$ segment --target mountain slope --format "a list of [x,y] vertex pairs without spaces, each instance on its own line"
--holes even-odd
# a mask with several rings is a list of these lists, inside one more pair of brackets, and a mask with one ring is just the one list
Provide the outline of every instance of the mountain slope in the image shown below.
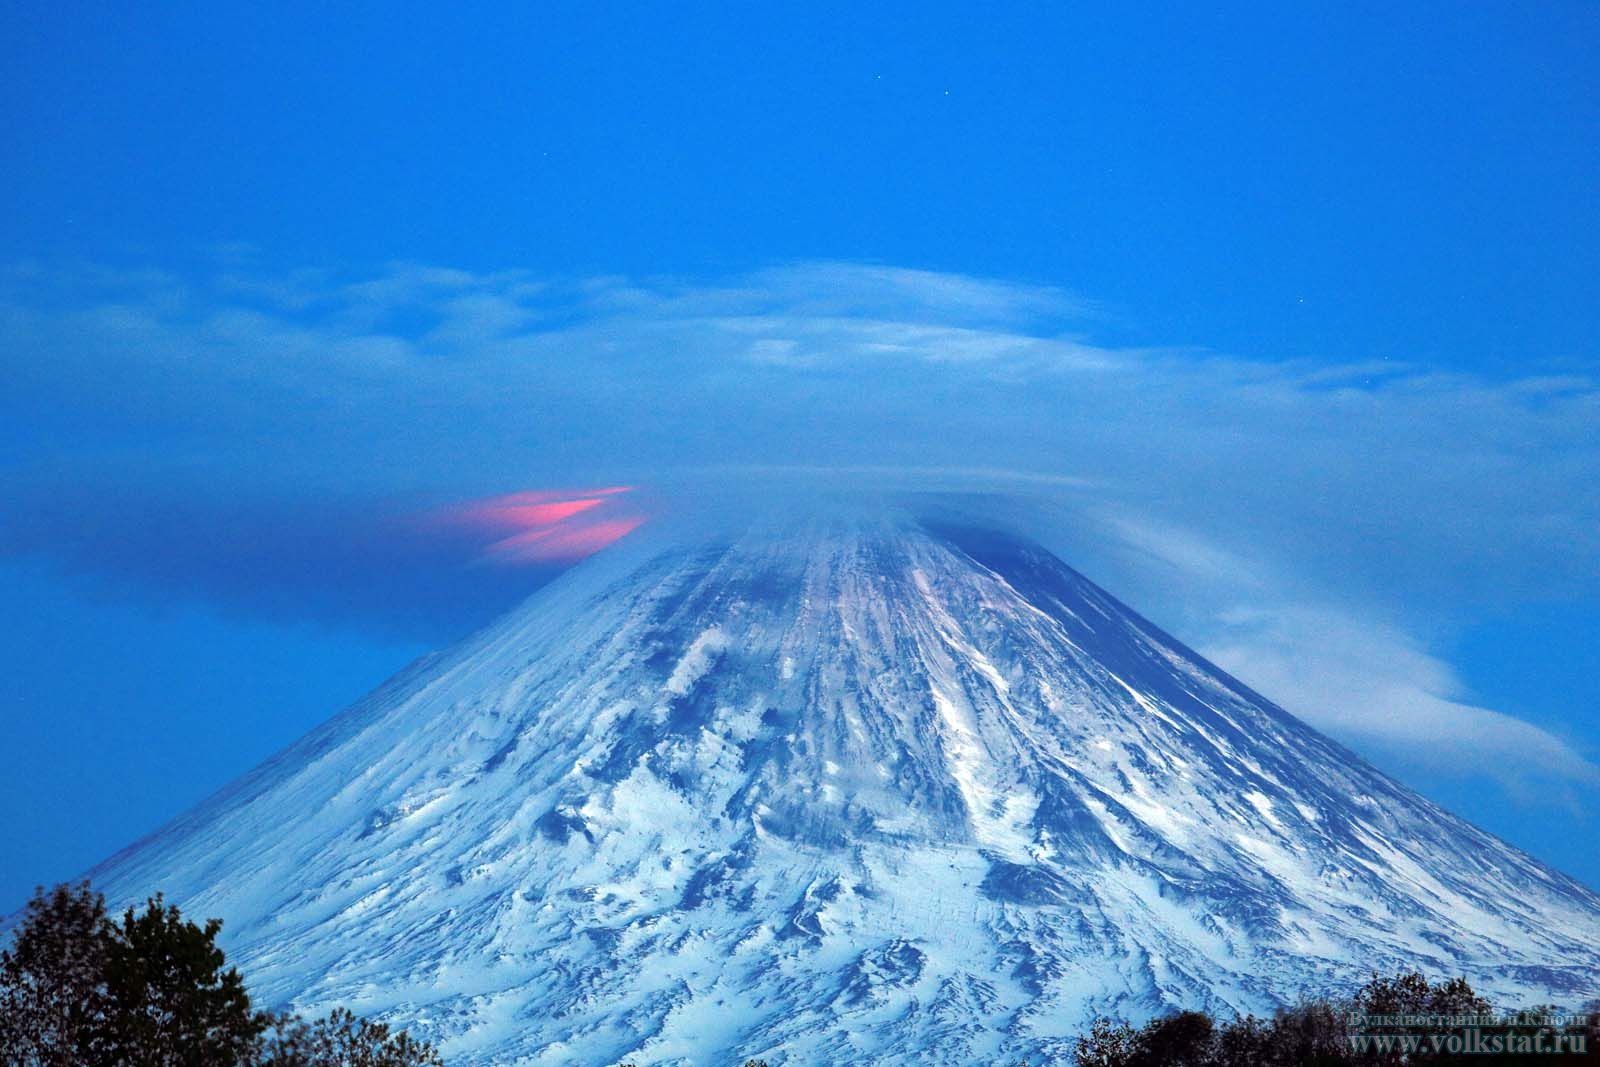
[[579,567],[487,631],[418,664],[205,804],[91,872],[115,902],[162,889],[192,913],[226,917],[225,940],[262,999],[311,1009],[337,1002],[411,1026],[464,1063],[739,1062],[965,1062],[1060,1055],[1092,1010],[1142,1014],[1177,1005],[1263,1010],[1275,996],[1319,991],[1401,963],[1464,974],[1500,997],[1571,1001],[1600,994],[1600,898],[1418,797],[1214,668],[1036,546],[1004,536],[893,519],[817,521],[723,540],[621,546]]

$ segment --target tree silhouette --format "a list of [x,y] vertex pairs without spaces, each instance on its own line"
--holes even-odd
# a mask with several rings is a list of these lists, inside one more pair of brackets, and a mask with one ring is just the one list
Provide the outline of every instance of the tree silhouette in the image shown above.
[[197,926],[157,894],[140,910],[128,909],[117,923],[108,918],[103,897],[81,882],[34,894],[10,947],[0,954],[0,1067],[438,1067],[442,1062],[431,1046],[340,1009],[314,1023],[254,1010],[240,973],[228,966],[215,940],[223,925],[215,918]]
[[25,917],[9,948],[0,954],[0,1063],[67,1067],[96,1062],[100,1038],[111,1005],[104,981],[109,954],[104,899],[83,883],[75,886],[59,885],[47,896],[38,891],[27,906]]
[[262,1054],[251,1067],[424,1067],[442,1065],[442,1061],[432,1048],[416,1041],[403,1032],[392,1034],[386,1025],[358,1018],[341,1007],[325,1018],[309,1023],[290,1017],[279,1018]]
[[223,924],[211,918],[202,927],[188,921],[159,895],[149,899],[142,914],[128,908],[119,925],[111,926],[105,976],[111,1007],[104,1030],[112,1062],[231,1066],[250,1055],[271,1017],[252,1010],[241,976],[233,968],[224,969],[224,955],[214,942]]
[[[1195,1011],[1154,1019],[1141,1028],[1098,1018],[1075,1045],[1077,1067],[1377,1067],[1381,1065],[1480,1066],[1600,1064],[1600,1003],[1589,1005],[1578,1018],[1552,1009],[1531,1011],[1523,1021],[1492,1016],[1492,1006],[1460,978],[1434,983],[1414,971],[1391,976],[1375,975],[1347,1001],[1312,1000],[1280,1011],[1267,1021],[1250,1016],[1219,1022]],[[1546,1049],[1523,1048],[1543,1034]],[[1559,1054],[1553,1047],[1557,1037],[1565,1042]]]

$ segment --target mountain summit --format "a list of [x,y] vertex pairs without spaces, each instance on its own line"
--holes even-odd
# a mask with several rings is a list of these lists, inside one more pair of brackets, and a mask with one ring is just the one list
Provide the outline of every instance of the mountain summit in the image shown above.
[[462,1063],[831,1063],[971,1063],[1061,1057],[1091,1012],[1141,1015],[1176,1006],[1254,1010],[1405,965],[1460,975],[1500,999],[1574,1002],[1600,994],[1600,897],[1409,791],[1197,656],[1039,547],[1011,536],[904,519],[801,522],[721,540],[625,543],[577,567],[484,632],[423,661],[183,817],[90,872],[115,904],[161,889],[192,914],[226,917],[225,942],[262,1001],[314,1010],[335,1002],[403,1024]]

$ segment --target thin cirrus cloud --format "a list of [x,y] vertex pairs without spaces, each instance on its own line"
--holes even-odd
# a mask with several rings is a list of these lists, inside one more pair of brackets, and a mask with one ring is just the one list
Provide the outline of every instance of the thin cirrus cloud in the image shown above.
[[1551,364],[1514,379],[1489,379],[1389,358],[1271,361],[1106,341],[1121,328],[1110,312],[1056,289],[875,265],[806,262],[724,279],[560,279],[404,264],[366,273],[224,269],[184,274],[20,265],[0,273],[0,438],[12,457],[0,473],[15,510],[0,520],[0,553],[29,553],[130,588],[216,599],[246,611],[387,626],[397,620],[441,640],[644,521],[637,493],[546,487],[651,485],[686,508],[712,486],[789,493],[796,485],[1006,493],[1043,503],[1038,531],[1075,564],[1296,712],[1351,741],[1407,752],[1434,751],[1443,725],[1457,765],[1503,775],[1505,744],[1542,745],[1538,773],[1561,782],[1590,782],[1595,767],[1577,740],[1600,724],[1573,720],[1568,737],[1477,705],[1430,642],[1463,622],[1536,601],[1600,597],[1600,386],[1586,368]]

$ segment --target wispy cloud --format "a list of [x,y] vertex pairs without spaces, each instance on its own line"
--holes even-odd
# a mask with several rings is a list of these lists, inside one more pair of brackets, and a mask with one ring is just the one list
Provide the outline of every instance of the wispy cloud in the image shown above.
[[[1408,636],[1377,620],[1292,604],[1237,609],[1220,617],[1206,652],[1217,663],[1262,690],[1291,702],[1296,713],[1364,749],[1384,751],[1391,759],[1436,773],[1485,775],[1514,786],[1520,799],[1530,799],[1532,789],[1557,781],[1592,789],[1600,786],[1600,769],[1566,740],[1523,720],[1469,702],[1454,671]],[[1565,789],[1558,798],[1578,807],[1577,794]]]
[[508,563],[574,563],[616,542],[647,521],[644,512],[632,506],[628,496],[633,486],[616,486],[585,489],[529,490],[448,506],[432,515],[434,524],[485,532],[490,541],[482,551],[486,560]]
[[[1349,740],[1411,752],[1451,750],[1464,763],[1495,772],[1499,747],[1513,740],[1547,752],[1544,775],[1585,783],[1595,770],[1572,742],[1475,704],[1419,634],[1533,598],[1594,598],[1600,590],[1600,389],[1592,377],[1535,367],[1521,380],[1481,379],[1383,359],[1344,364],[1244,361],[1193,348],[1125,348],[1093,340],[1104,319],[1093,305],[1057,289],[872,265],[805,262],[726,279],[554,279],[403,264],[360,275],[314,270],[268,275],[233,265],[212,276],[30,266],[0,272],[0,411],[4,490],[24,506],[0,522],[0,550],[41,552],[75,565],[283,610],[330,611],[317,586],[369,574],[342,602],[347,614],[391,612],[412,593],[382,574],[386,553],[412,565],[437,549],[394,533],[388,518],[471,498],[508,523],[489,539],[551,565],[622,531],[639,516],[596,494],[517,502],[503,494],[544,486],[811,481],[971,492],[1000,488],[1054,502],[1048,536],[1086,570],[1292,709]],[[450,576],[487,542],[451,546]],[[95,500],[117,499],[117,523],[96,516]],[[546,505],[579,509],[543,527]],[[230,569],[227,550],[259,557]]]

